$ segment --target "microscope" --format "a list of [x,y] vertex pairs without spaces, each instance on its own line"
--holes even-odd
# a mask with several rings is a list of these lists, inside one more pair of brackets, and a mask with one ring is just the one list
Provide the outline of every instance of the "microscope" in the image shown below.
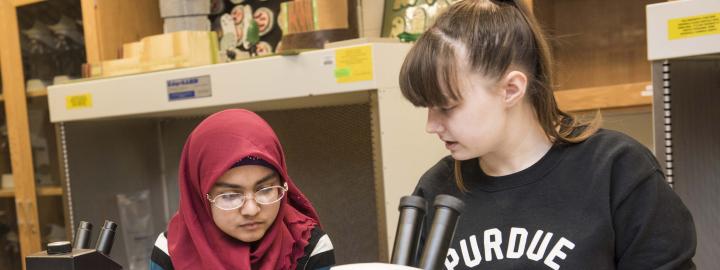
[[109,256],[114,240],[115,231],[117,230],[117,224],[111,221],[106,220],[101,230],[94,249],[89,249],[92,228],[92,224],[88,222],[83,221],[79,224],[73,247],[69,241],[52,242],[47,245],[47,250],[27,256],[26,261],[26,270],[88,270],[93,269],[116,270],[122,269],[121,265],[111,259]]
[[390,264],[378,263],[367,263],[344,265],[332,267],[331,270],[419,270],[436,270],[441,268],[454,234],[457,222],[465,207],[463,201],[448,195],[439,195],[435,198],[434,205],[435,211],[429,233],[426,237],[423,252],[418,252],[419,236],[423,226],[423,222],[427,208],[427,200],[417,196],[406,196],[401,198],[399,209],[400,213]]

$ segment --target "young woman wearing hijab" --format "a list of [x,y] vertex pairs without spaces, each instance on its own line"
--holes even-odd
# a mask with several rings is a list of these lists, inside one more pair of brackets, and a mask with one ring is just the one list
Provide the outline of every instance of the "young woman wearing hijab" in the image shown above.
[[216,270],[233,269],[273,270],[326,269],[334,264],[333,248],[329,238],[321,229],[317,213],[309,201],[288,176],[283,151],[275,133],[263,119],[250,111],[235,109],[215,113],[204,120],[190,133],[183,150],[179,167],[179,186],[180,196],[179,209],[169,222],[168,229],[157,238],[151,258],[151,270],[212,269]]

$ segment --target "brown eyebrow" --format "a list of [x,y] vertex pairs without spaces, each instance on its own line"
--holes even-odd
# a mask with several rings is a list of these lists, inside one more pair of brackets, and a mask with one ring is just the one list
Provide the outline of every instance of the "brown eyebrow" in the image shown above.
[[[267,175],[259,179],[254,185],[257,186],[263,184],[272,180],[277,176],[277,173],[273,171]],[[243,189],[243,187],[239,185],[232,184],[221,182],[217,182],[212,186],[214,187],[218,187],[236,189]]]

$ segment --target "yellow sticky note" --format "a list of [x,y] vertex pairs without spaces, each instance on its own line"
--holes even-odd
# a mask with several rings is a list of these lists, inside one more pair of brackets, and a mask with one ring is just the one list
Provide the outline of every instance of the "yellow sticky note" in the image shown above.
[[668,39],[671,40],[695,37],[709,35],[720,34],[720,13],[715,13],[713,14],[709,14],[668,20]]
[[334,75],[337,83],[346,83],[373,80],[372,46],[368,45],[369,46],[364,46],[342,49],[338,49],[335,54],[336,61],[336,67],[334,71]]
[[82,95],[78,95],[66,96],[66,107],[68,110],[72,109],[91,108],[92,106],[92,95],[90,94],[80,94]]

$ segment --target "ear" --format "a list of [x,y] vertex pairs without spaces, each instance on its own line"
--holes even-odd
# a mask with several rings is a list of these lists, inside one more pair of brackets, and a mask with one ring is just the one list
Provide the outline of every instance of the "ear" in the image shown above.
[[511,71],[503,78],[501,87],[502,86],[504,98],[504,101],[507,107],[511,107],[523,100],[526,93],[528,83],[528,79],[526,75],[522,72],[518,71]]

